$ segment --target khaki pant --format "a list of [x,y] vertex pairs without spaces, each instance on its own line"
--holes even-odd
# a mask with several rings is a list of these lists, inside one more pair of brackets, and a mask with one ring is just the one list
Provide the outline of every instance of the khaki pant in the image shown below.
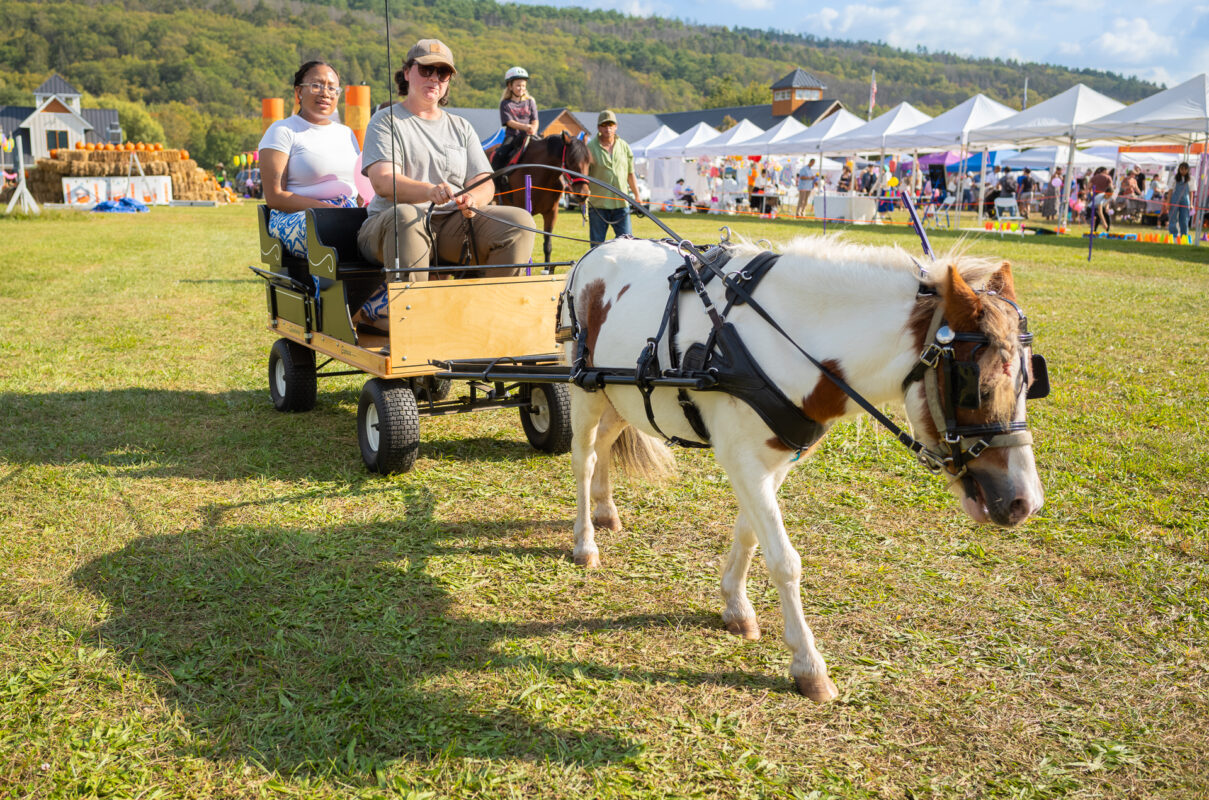
[[813,189],[799,191],[795,216],[802,217],[807,215],[807,209],[810,208],[810,201],[813,193]]
[[[358,232],[358,247],[363,257],[376,264],[393,266],[397,249],[400,270],[429,268],[434,239],[441,264],[461,265],[468,236],[467,219],[459,212],[432,215],[432,240],[426,233],[424,223],[426,206],[397,204],[394,216],[384,212],[369,217]],[[531,258],[535,233],[514,227],[513,223],[534,227],[532,216],[520,208],[491,205],[482,210],[496,219],[477,214],[471,221],[474,244],[470,251],[472,264],[477,253],[477,265],[526,263]],[[519,267],[499,270],[460,270],[438,273],[414,272],[407,280],[424,281],[434,274],[444,277],[485,277],[512,276],[518,274]],[[397,244],[394,236],[396,219],[398,234]]]

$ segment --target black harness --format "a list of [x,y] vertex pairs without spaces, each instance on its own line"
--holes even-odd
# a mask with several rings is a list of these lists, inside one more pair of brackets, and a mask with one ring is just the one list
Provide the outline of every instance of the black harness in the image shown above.
[[[710,434],[698,409],[684,387],[677,387],[677,398],[683,414],[698,441],[665,434],[655,419],[651,398],[654,389],[665,384],[664,379],[701,379],[707,384],[701,389],[726,392],[749,405],[788,449],[800,452],[817,442],[827,430],[827,426],[809,417],[774,384],[747,348],[733,324],[725,320],[733,307],[751,302],[751,293],[781,257],[766,251],[753,258],[742,271],[724,274],[721,269],[732,257],[731,249],[720,245],[695,257],[707,269],[701,273],[692,265],[693,254],[684,254],[684,263],[669,276],[669,296],[657,333],[648,339],[637,359],[633,383],[640,391],[649,423],[666,441],[686,447],[710,447]],[[693,343],[681,354],[677,344],[679,329],[679,303],[682,293],[694,289],[704,304],[713,326],[705,342]],[[576,357],[571,370],[572,381],[590,392],[600,387],[593,371],[587,368],[587,331],[577,324],[572,301],[568,307],[577,342]],[[726,284],[726,305],[720,314],[714,307],[704,287],[718,274]],[[659,348],[666,334],[669,362],[668,369],[660,369]]]
[[[685,262],[669,276],[670,294],[657,334],[646,341],[633,371],[588,366],[587,330],[578,324],[571,285],[564,292],[571,324],[562,340],[575,339],[576,349],[570,375],[572,382],[589,392],[613,383],[639,387],[649,423],[666,441],[688,447],[709,447],[710,434],[686,389],[723,391],[749,404],[785,446],[800,453],[822,438],[828,426],[809,417],[771,381],[743,343],[736,328],[726,318],[733,306],[746,304],[783,337],[840,390],[883,425],[934,474],[947,469],[955,480],[967,478],[968,463],[988,448],[1022,446],[1033,442],[1025,421],[983,425],[960,425],[957,421],[957,408],[980,408],[978,362],[956,360],[953,342],[974,342],[978,348],[991,341],[983,333],[954,333],[943,320],[943,304],[937,303],[924,352],[903,383],[904,390],[922,378],[929,408],[941,437],[942,453],[933,451],[898,426],[840,378],[798,345],[751,295],[762,279],[776,264],[780,256],[764,251],[751,260],[742,271],[724,273],[722,269],[732,255],[725,243],[701,253],[686,243],[664,242],[681,253]],[[713,327],[704,343],[694,343],[680,356],[676,346],[679,298],[690,286],[697,294]],[[678,400],[687,421],[700,442],[666,435],[655,421],[650,396],[658,386],[678,388]],[[1021,363],[1020,376],[1028,399],[1045,397],[1050,389],[1044,357],[1033,353],[1029,364]],[[726,287],[726,306],[719,314],[704,286],[715,276],[720,276]],[[1033,341],[1025,316],[1014,302],[993,292],[983,293],[1013,305],[1020,318],[1020,343],[1028,348]],[[670,368],[660,371],[658,348],[667,333]],[[947,391],[942,398],[937,374],[942,372]],[[921,285],[920,296],[936,295],[934,290]],[[698,272],[694,260],[705,269]]]

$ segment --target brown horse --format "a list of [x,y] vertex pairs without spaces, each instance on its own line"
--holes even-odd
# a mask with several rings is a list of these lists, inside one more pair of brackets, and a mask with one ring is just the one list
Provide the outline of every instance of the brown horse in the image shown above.
[[[526,194],[530,197],[529,209],[532,216],[542,216],[542,228],[547,234],[553,231],[559,207],[558,201],[561,194],[569,193],[585,201],[588,193],[588,181],[571,177],[552,169],[538,167],[528,168],[522,166],[508,173],[509,190],[496,194],[497,204],[526,208]],[[564,168],[586,175],[592,161],[586,143],[565,133],[530,140],[518,160],[518,165],[541,165]],[[546,263],[551,260],[551,236],[543,236],[543,251]],[[525,176],[531,178],[531,191],[525,192]]]

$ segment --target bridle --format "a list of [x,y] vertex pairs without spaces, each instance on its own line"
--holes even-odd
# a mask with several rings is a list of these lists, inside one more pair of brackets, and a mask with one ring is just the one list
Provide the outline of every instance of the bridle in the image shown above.
[[[589,182],[587,178],[575,171],[568,168],[567,163],[567,157],[569,149],[571,148],[574,140],[560,136],[563,145],[560,162],[560,181],[564,186],[573,190],[577,185],[582,184],[587,186]],[[569,180],[567,176],[571,176]]]
[[[926,404],[939,436],[940,453],[924,447],[917,454],[918,459],[931,471],[938,474],[947,471],[955,481],[966,476],[970,462],[990,448],[1032,445],[1032,437],[1025,420],[973,425],[958,424],[958,409],[976,410],[981,407],[979,362],[959,360],[955,348],[958,343],[974,343],[974,353],[992,342],[983,332],[954,332],[945,320],[943,303],[938,302],[925,339],[926,345],[915,366],[902,383],[904,391],[917,381],[923,380]],[[1023,389],[1026,399],[1038,399],[1049,395],[1047,364],[1040,354],[1031,354],[1027,360],[1022,349],[1016,395]],[[1018,305],[1010,299],[988,289],[978,294],[1009,304],[1019,317],[1018,341],[1023,349],[1031,348],[1034,336],[1027,330],[1027,318]],[[936,295],[934,290],[921,288],[920,296]],[[940,388],[943,377],[944,391]]]

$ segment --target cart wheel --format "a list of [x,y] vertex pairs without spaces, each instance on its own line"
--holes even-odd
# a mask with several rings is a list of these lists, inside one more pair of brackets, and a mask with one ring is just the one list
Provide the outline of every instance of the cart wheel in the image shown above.
[[370,471],[385,474],[406,472],[412,468],[417,457],[420,439],[418,410],[414,394],[404,382],[373,379],[366,383],[361,394],[358,413],[358,437],[363,460]]
[[272,348],[268,364],[268,374],[270,393],[274,405],[278,411],[309,411],[315,407],[317,392],[317,383],[314,351],[287,339],[277,339]]
[[570,451],[572,435],[569,389],[565,384],[531,384],[530,406],[520,408],[521,423],[530,444],[537,449],[554,455]]

